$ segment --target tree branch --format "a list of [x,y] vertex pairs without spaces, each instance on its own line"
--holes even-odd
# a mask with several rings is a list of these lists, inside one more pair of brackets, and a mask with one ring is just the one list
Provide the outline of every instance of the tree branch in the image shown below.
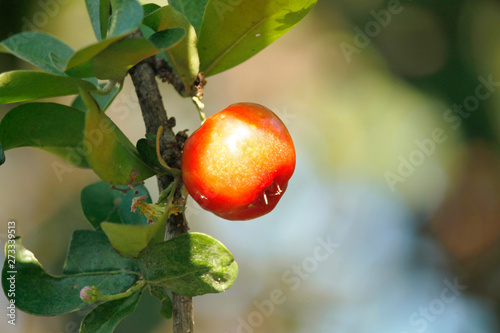
[[[181,147],[172,129],[175,125],[175,118],[168,119],[162,100],[155,77],[155,59],[152,57],[141,62],[135,66],[129,71],[137,94],[143,117],[147,133],[156,134],[160,125],[164,127],[163,135],[160,139],[160,151],[163,158],[168,165],[176,168],[180,168]],[[173,333],[194,333],[194,328],[193,311],[192,298],[178,295],[172,292],[173,312]],[[187,222],[183,214],[179,214],[170,218],[167,225],[165,236],[165,240],[187,232],[188,228]],[[173,179],[167,175],[157,176],[160,192],[167,188]],[[177,193],[174,203],[179,203],[182,199],[180,193]],[[140,36],[140,32],[136,32],[130,37]]]

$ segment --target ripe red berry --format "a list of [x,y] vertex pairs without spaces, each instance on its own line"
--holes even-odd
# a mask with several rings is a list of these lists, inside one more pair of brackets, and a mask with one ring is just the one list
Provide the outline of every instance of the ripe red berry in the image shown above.
[[268,213],[274,208],[285,191],[289,180],[295,170],[296,155],[291,136],[283,123],[272,111],[261,105],[250,103],[237,103],[208,118],[203,125],[190,136],[185,143],[182,159],[183,180],[188,192],[201,207],[223,218],[230,220],[246,220],[256,218]]

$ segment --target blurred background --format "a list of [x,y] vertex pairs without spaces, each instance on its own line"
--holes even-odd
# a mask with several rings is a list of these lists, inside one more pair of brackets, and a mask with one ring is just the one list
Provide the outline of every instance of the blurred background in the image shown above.
[[[205,232],[219,239],[231,250],[240,266],[237,282],[225,293],[194,298],[196,332],[235,333],[293,332],[340,333],[386,332],[390,333],[441,332],[458,333],[499,332],[500,296],[500,3],[490,0],[390,0],[322,0],[298,26],[258,55],[230,71],[208,78],[204,100],[208,116],[234,103],[244,101],[260,103],[275,111],[289,128],[297,148],[297,169],[281,202],[272,213],[251,222],[228,222],[202,210],[190,199],[186,215],[193,231]],[[60,160],[45,152],[27,147],[6,152],[6,163],[0,167],[0,242],[5,245],[8,220],[16,220],[16,232],[49,272],[60,275],[71,233],[76,229],[91,229],[81,210],[79,200],[81,188],[99,179],[91,171],[72,168],[59,179],[52,166]],[[52,34],[78,49],[95,41],[83,0],[43,0],[35,2],[0,1],[0,40],[18,31],[38,29]],[[9,326],[5,315],[0,322],[0,332],[76,333],[85,310],[65,316],[49,318],[18,314],[16,327]],[[145,130],[130,79],[107,113],[134,142],[145,135]],[[159,303],[146,292],[135,314],[119,325],[117,332],[171,332],[171,322],[159,319]],[[160,85],[167,111],[177,119],[177,130],[196,129],[200,124],[193,102],[178,97],[172,86]],[[0,55],[0,72],[29,66],[7,55]],[[155,179],[146,181],[153,198],[159,196]],[[0,119],[13,106],[4,105],[0,107]],[[74,96],[55,100],[68,105]],[[7,299],[1,294],[0,303],[5,312]]]

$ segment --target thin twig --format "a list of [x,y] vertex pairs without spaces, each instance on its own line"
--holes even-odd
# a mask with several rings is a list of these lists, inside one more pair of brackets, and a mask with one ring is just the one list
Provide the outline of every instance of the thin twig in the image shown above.
[[[181,148],[177,142],[176,137],[170,125],[174,123],[168,119],[162,100],[155,77],[155,62],[154,57],[142,61],[131,69],[130,73],[138,98],[146,128],[147,133],[156,134],[161,125],[164,129],[163,134],[160,139],[160,149],[163,160],[170,166],[176,168],[180,168]],[[192,298],[178,295],[172,292],[173,312],[173,333],[194,333],[194,328],[193,311]],[[171,217],[168,222],[165,235],[166,240],[181,234],[187,232],[188,226],[183,214],[178,214]],[[173,180],[173,176],[168,175],[157,176],[160,193],[167,188]],[[179,204],[183,200],[179,193],[176,193],[174,204]],[[133,37],[141,36],[139,30],[130,36]]]

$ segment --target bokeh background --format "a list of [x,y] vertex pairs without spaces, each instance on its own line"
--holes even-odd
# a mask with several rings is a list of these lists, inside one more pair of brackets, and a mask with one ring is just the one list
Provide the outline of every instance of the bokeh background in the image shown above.
[[[329,333],[499,332],[500,294],[500,181],[499,138],[500,128],[500,3],[492,0],[388,0],[321,0],[309,15],[296,27],[258,55],[230,71],[209,78],[205,91],[206,114],[210,115],[237,101],[249,101],[263,104],[274,110],[288,126],[297,147],[297,169],[282,200],[271,214],[250,222],[228,222],[200,209],[190,200],[187,215],[192,230],[208,233],[222,241],[233,253],[241,268],[236,284],[225,293],[194,298],[196,331],[222,333],[304,332]],[[60,275],[70,236],[74,229],[91,229],[80,210],[79,195],[83,187],[98,180],[91,170],[70,169],[59,181],[52,164],[58,159],[40,150],[25,148],[6,152],[6,163],[0,167],[0,239],[2,248],[6,242],[7,221],[16,220],[16,231],[49,272]],[[26,27],[52,33],[77,50],[95,41],[83,0],[0,1],[0,39]],[[6,315],[0,316],[0,332],[76,333],[85,311],[59,317],[35,317],[18,312],[17,326],[8,325]],[[130,79],[107,113],[135,143],[145,131]],[[117,332],[171,332],[171,322],[159,318],[159,303],[146,293],[135,313],[118,327]],[[177,118],[177,130],[198,128],[199,120],[192,102],[179,98],[171,86],[160,85],[168,114]],[[7,55],[0,55],[1,72],[29,66]],[[154,178],[146,183],[155,198],[158,194]],[[6,313],[7,298],[1,294],[1,312]],[[13,106],[0,106],[0,119]],[[55,100],[69,105],[73,96]]]

